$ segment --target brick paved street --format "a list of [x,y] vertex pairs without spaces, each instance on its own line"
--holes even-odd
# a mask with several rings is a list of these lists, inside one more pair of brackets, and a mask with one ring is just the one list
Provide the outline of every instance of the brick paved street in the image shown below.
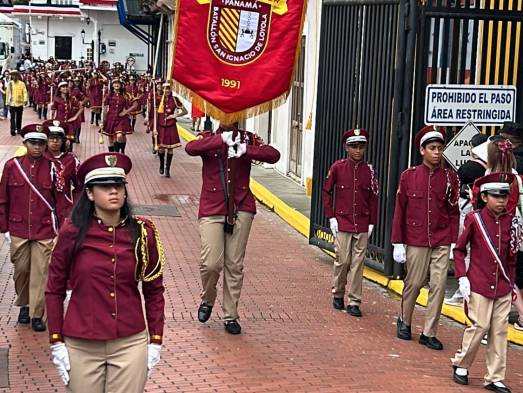
[[[165,273],[166,295],[166,327],[162,359],[147,385],[146,392],[383,392],[482,392],[482,378],[485,371],[483,348],[471,373],[471,387],[460,387],[452,382],[450,360],[461,339],[461,326],[444,318],[439,335],[446,346],[443,352],[431,351],[414,342],[402,342],[395,338],[395,324],[399,303],[378,286],[366,283],[364,287],[363,319],[357,319],[332,309],[329,291],[331,271],[330,259],[271,212],[260,205],[253,227],[245,261],[246,272],[240,310],[243,335],[231,336],[226,333],[220,320],[221,312],[218,304],[210,321],[204,326],[197,321],[196,312],[199,302],[199,237],[196,218],[200,180],[200,160],[186,155],[183,149],[176,149],[171,180],[157,175],[157,158],[150,153],[150,137],[141,130],[129,138],[127,153],[133,158],[134,170],[130,177],[130,190],[134,203],[150,205],[175,204],[181,217],[155,219],[165,243],[168,261]],[[60,392],[64,389],[50,360],[46,334],[35,334],[27,326],[16,326],[17,308],[13,306],[14,292],[8,248],[0,239],[0,347],[10,347],[9,375],[11,392]],[[513,346],[509,347],[507,384],[516,392],[523,392],[523,349]],[[94,127],[85,126],[77,153],[82,158],[105,149],[107,145],[99,145]],[[0,124],[0,157],[3,163],[16,149],[12,146],[20,142],[20,138],[9,136],[8,123],[3,120]],[[420,308],[416,312],[414,329],[415,337],[419,336],[424,310]],[[33,112],[25,110],[25,123],[35,118]]]

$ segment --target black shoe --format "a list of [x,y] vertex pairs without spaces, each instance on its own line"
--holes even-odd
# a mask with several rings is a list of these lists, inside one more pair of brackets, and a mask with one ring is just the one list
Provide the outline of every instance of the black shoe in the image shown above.
[[344,303],[344,299],[343,298],[339,298],[333,297],[333,302],[332,300],[333,307],[337,310],[343,310],[345,307]]
[[241,332],[241,327],[237,320],[228,320],[224,322],[224,327],[227,332],[234,335],[242,333]]
[[412,338],[411,331],[411,327],[407,325],[402,321],[400,317],[398,317],[397,324],[397,337],[403,340],[411,340]]
[[421,334],[419,339],[419,343],[426,346],[431,349],[436,350],[443,350],[443,344],[435,337],[430,337],[426,336],[423,334]]
[[494,384],[496,383],[491,383],[489,384],[484,386],[485,389],[500,393],[511,393],[511,390],[507,387],[505,386],[501,387]]
[[457,374],[456,372],[457,366],[453,366],[453,379],[457,384],[464,385],[469,385],[468,374],[463,376]]
[[362,317],[362,313],[358,305],[350,305],[348,306],[347,307],[347,313],[355,317]]
[[46,331],[46,325],[43,321],[42,318],[34,318],[31,320],[31,324],[33,331],[38,332],[42,332]]
[[29,307],[27,306],[22,306],[24,307],[20,307],[20,309],[18,319],[18,323],[23,324],[29,324],[31,321],[29,314]]
[[210,318],[212,311],[213,307],[205,303],[201,303],[198,310],[198,319],[201,323],[205,323]]

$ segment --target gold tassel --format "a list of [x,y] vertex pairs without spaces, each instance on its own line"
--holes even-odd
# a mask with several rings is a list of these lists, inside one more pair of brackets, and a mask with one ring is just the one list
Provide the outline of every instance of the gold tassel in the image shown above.
[[100,145],[104,144],[104,138],[102,134],[100,133],[99,132],[99,137],[98,142]]
[[162,95],[162,96],[158,109],[158,113],[159,113],[163,114],[164,112],[165,98],[165,91]]
[[307,130],[311,130],[312,126],[312,112],[311,112],[308,117],[307,123],[306,124],[306,128]]
[[[149,263],[148,236],[146,225],[142,220],[138,220],[138,224],[140,225],[140,237],[135,246],[135,256],[136,260],[135,271],[135,278],[137,281],[150,282],[161,276],[163,273],[165,262],[165,253],[163,244],[160,238],[158,230],[154,227],[154,231],[155,241],[158,253],[158,259],[153,269],[147,275],[146,273]],[[142,261],[141,268],[141,272],[137,273],[138,264]]]

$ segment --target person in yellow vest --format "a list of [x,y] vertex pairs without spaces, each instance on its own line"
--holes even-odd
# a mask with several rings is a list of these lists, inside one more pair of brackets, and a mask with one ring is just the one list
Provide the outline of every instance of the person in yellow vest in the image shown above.
[[20,78],[20,74],[18,70],[14,69],[10,71],[11,78],[6,87],[6,105],[9,106],[10,116],[10,131],[12,136],[13,136],[21,132],[23,107],[28,104],[28,92],[25,83]]

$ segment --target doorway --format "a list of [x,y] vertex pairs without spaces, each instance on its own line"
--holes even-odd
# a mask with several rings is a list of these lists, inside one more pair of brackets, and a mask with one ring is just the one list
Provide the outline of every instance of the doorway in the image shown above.
[[301,49],[294,80],[292,85],[291,106],[291,124],[290,143],[289,166],[290,175],[294,175],[300,180],[302,175],[302,156],[303,134],[303,110],[304,88],[304,84],[305,50],[305,36],[302,36]]
[[72,37],[64,36],[55,36],[55,58],[62,60],[72,60]]

